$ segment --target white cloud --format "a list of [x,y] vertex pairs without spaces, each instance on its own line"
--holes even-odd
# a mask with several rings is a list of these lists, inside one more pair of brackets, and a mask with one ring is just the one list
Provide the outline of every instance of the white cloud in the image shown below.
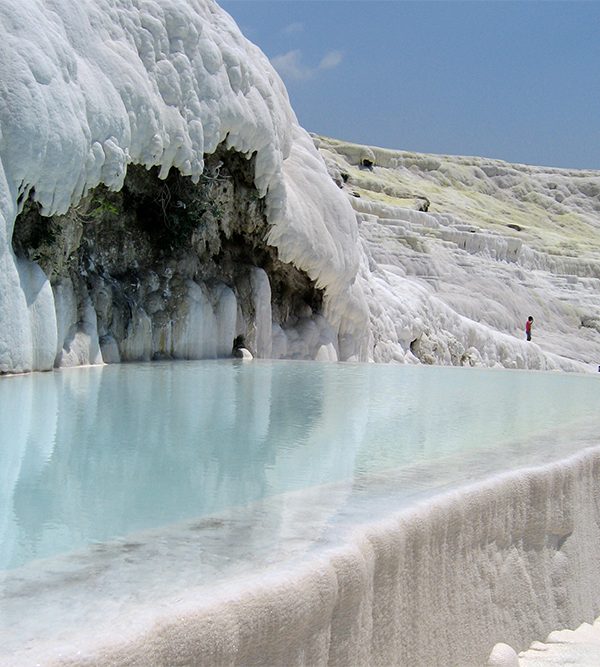
[[302,62],[302,52],[296,49],[274,57],[270,60],[275,68],[284,79],[299,81],[303,81],[313,78],[320,71],[336,68],[342,61],[344,55],[338,51],[332,51],[327,53],[321,60],[318,66],[314,68],[309,67]]
[[284,54],[278,55],[271,59],[271,63],[282,77],[294,80],[305,80],[309,79],[314,75],[314,71],[301,63],[302,55],[300,50],[293,50]]
[[301,22],[294,22],[289,24],[282,28],[281,33],[289,35],[290,34],[298,33],[304,31],[304,24]]
[[339,51],[331,51],[326,54],[322,59],[319,65],[319,69],[332,69],[338,66],[342,62],[343,58],[343,54]]

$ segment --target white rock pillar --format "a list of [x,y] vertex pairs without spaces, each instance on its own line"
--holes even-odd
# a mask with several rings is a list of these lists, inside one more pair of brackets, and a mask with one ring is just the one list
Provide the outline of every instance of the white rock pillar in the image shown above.
[[99,365],[104,363],[99,341],[97,322],[97,316],[86,287],[81,280],[77,288],[77,294],[70,279],[66,279],[54,287],[55,320],[57,333],[56,338],[56,354],[54,363],[55,367],[70,367],[82,365]]
[[217,354],[217,322],[210,302],[202,287],[189,279],[186,283],[183,298],[178,308],[173,327],[173,356],[177,358],[190,359],[200,359],[215,358]]
[[16,203],[5,176],[4,169],[0,161],[0,372],[20,372],[32,370],[33,366],[32,349],[32,337],[30,323],[30,315],[27,304],[11,243],[16,213]]
[[255,313],[255,326],[256,334],[255,338],[256,352],[256,356],[260,358],[271,358],[272,354],[272,325],[271,292],[270,285],[268,277],[264,270],[259,268],[253,268],[251,275],[251,286],[252,296]]
[[237,301],[234,292],[223,283],[215,289],[214,294],[216,301],[215,313],[217,328],[216,353],[218,357],[231,357],[233,342],[236,335],[237,307]]
[[22,291],[25,297],[29,319],[31,354],[30,354],[32,370],[49,370],[53,367],[57,342],[57,324],[53,292],[49,280],[43,271],[36,263],[24,260],[17,260],[17,267]]

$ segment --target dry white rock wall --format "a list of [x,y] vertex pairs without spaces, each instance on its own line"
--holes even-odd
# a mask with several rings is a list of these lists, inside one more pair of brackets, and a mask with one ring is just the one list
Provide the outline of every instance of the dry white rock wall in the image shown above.
[[[493,160],[420,155],[320,139],[320,155],[292,112],[284,86],[264,55],[243,37],[232,19],[211,0],[85,0],[1,1],[3,59],[0,130],[0,372],[18,372],[62,366],[138,359],[223,356],[237,336],[245,334],[257,356],[459,364],[571,370],[595,370],[600,362],[600,174],[512,165]],[[255,237],[233,239],[250,249],[242,259],[230,248],[226,260],[241,267],[207,275],[192,237],[188,252],[155,264],[132,261],[117,275],[98,262],[92,248],[82,260],[79,243],[90,241],[76,225],[64,233],[55,264],[43,264],[22,244],[21,219],[33,204],[46,216],[77,218],[78,206],[88,211],[99,186],[121,192],[135,164],[154,170],[162,180],[174,172],[197,183],[215,176],[206,159],[225,151],[249,159],[258,204],[247,222]],[[231,240],[232,221],[223,218],[204,241]],[[319,295],[302,306],[303,293],[290,277],[297,270]],[[528,315],[535,317],[534,340],[526,345],[522,329]],[[275,253],[279,270],[271,272],[258,239]],[[218,263],[221,250],[215,246],[211,261]],[[78,267],[71,259],[79,251]]]
[[[195,0],[183,3],[172,0],[51,0],[42,4],[32,0],[16,3],[1,1],[3,51],[0,162],[0,372],[51,368],[56,356],[58,363],[92,363],[100,361],[95,317],[86,294],[63,283],[55,294],[39,270],[24,258],[17,261],[11,243],[17,213],[31,197],[45,215],[64,214],[100,183],[119,191],[131,163],[158,167],[161,179],[173,168],[197,182],[204,170],[204,157],[222,146],[255,160],[254,182],[260,197],[265,197],[270,241],[284,262],[293,262],[325,291],[326,330],[334,330],[325,347],[337,358],[337,332],[344,338],[344,358],[363,356],[366,309],[352,285],[359,259],[356,228],[351,209],[330,179],[307,134],[298,126],[282,83],[264,55],[241,35],[232,19],[210,0]],[[141,323],[129,332],[134,350],[148,345],[149,329]],[[200,320],[215,318],[217,306],[201,308],[191,295],[185,299]],[[59,338],[71,329],[67,343]],[[175,356],[186,354],[175,346]]]
[[[361,268],[359,281],[370,305],[372,338],[371,357],[377,361],[418,361],[429,363],[500,366],[516,368],[596,370],[600,361],[600,173],[518,165],[482,158],[425,155],[358,146],[334,139],[314,138],[338,186],[347,193],[356,212],[366,261]],[[533,342],[525,342],[524,324],[529,314],[534,317]]]

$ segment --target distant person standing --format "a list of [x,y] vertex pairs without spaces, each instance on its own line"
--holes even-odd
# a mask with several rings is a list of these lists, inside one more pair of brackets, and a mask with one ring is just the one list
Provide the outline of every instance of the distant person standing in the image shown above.
[[527,341],[531,341],[532,332],[533,318],[532,316],[529,316],[526,323],[525,328],[526,337]]

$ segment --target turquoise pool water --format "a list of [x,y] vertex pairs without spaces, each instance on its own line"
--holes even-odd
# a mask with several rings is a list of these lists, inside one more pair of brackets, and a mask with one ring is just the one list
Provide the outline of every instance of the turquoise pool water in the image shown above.
[[[599,426],[600,398],[596,376],[431,367],[273,362],[211,361],[120,365],[0,378],[0,571],[135,534],[247,507],[308,489],[345,488],[345,494],[333,493],[330,514],[347,514],[348,489],[366,496],[385,477],[393,480],[394,502],[400,506],[416,494],[431,493],[521,465],[544,462],[592,443]],[[294,531],[292,517],[286,530]],[[383,509],[390,501],[380,498]]]

